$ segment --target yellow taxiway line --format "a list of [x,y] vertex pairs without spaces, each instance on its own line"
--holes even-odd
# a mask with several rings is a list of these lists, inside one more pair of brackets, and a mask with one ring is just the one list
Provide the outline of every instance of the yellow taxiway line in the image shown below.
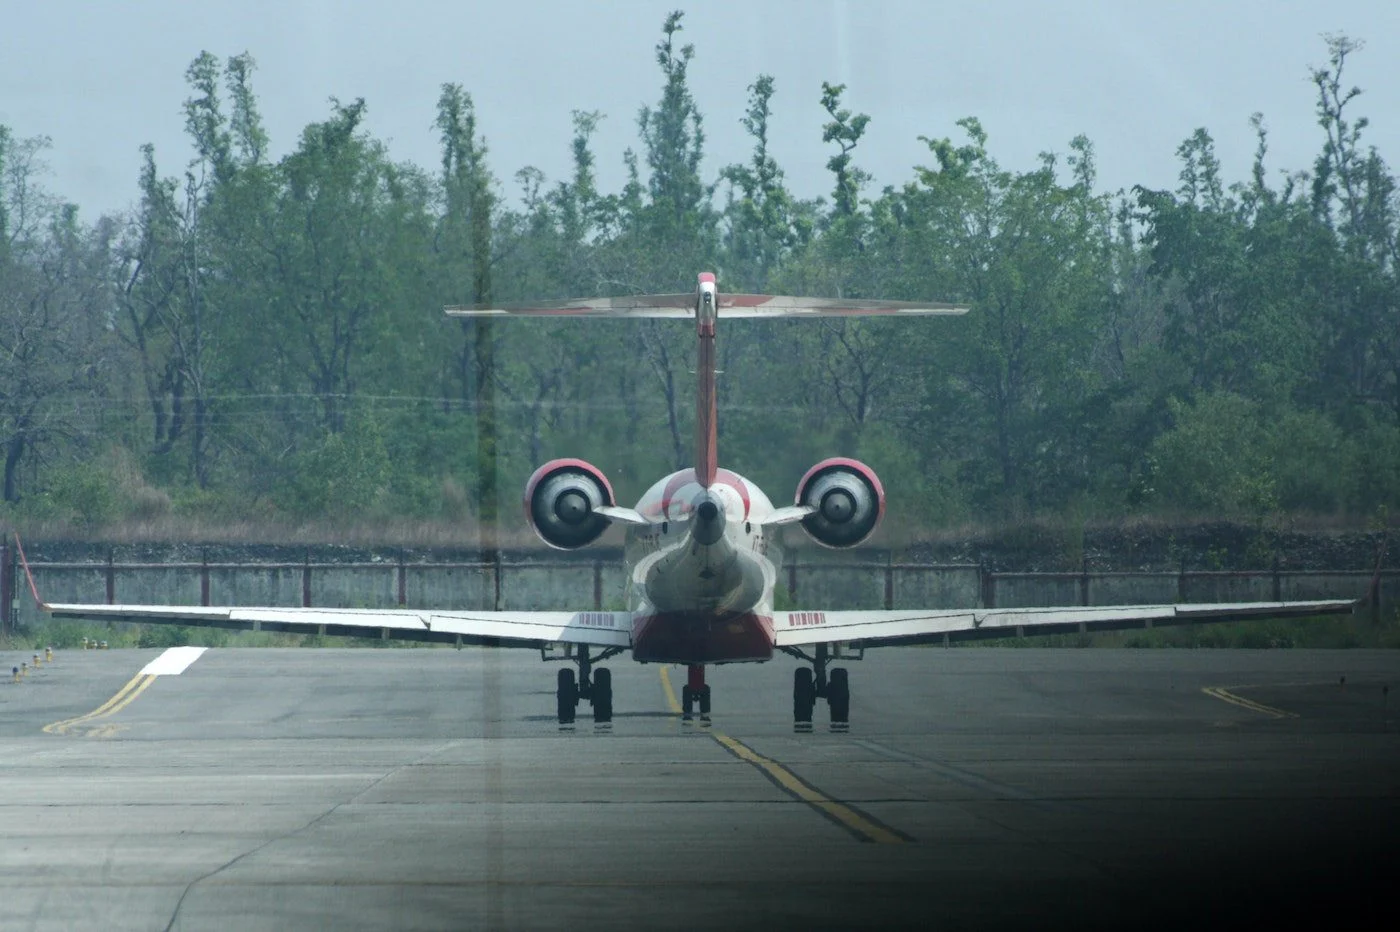
[[71,734],[74,729],[87,724],[116,714],[137,698],[157,677],[152,674],[137,674],[106,702],[94,710],[81,716],[56,722],[43,726],[43,732],[64,735]]
[[[719,732],[709,731],[708,735],[737,758],[753,766],[778,787],[797,800],[806,804],[846,829],[862,841],[886,844],[898,844],[910,842],[911,838],[880,823],[871,817],[826,795],[777,762],[760,754],[739,740]],[[660,669],[660,678],[670,711],[679,716],[683,711],[670,680],[667,668],[663,665]]]
[[[1275,718],[1299,718],[1298,714],[1253,701],[1237,695],[1222,687],[1203,687],[1202,692],[1212,697],[1237,706]],[[1236,686],[1235,689],[1254,688],[1247,686]]]

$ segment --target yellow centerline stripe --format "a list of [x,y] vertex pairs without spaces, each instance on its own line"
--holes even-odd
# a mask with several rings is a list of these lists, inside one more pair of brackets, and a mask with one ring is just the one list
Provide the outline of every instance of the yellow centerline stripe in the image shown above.
[[679,702],[669,677],[666,667],[662,666],[660,669],[660,678],[670,710],[673,714],[682,714],[683,710]]
[[[1203,687],[1202,692],[1210,696],[1246,709],[1268,715],[1274,718],[1299,718],[1298,714],[1259,703],[1234,694],[1223,687]],[[1237,686],[1235,689],[1252,688]]]
[[113,715],[120,711],[137,698],[157,677],[152,674],[138,674],[129,681],[112,697],[100,707],[84,715],[52,723],[42,727],[44,732],[52,734],[68,734],[73,727]]
[[[899,844],[911,841],[908,837],[882,825],[851,807],[827,796],[779,763],[758,753],[742,742],[725,734],[711,731],[709,735],[724,748],[741,760],[755,767],[781,789],[830,818],[850,831],[862,840],[885,844]],[[677,715],[683,712],[666,669],[663,665],[660,670],[660,678],[670,710]]]

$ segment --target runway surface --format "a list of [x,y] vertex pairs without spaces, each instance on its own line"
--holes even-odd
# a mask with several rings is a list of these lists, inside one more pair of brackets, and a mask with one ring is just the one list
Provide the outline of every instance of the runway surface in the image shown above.
[[615,723],[600,731],[584,706],[572,731],[554,722],[554,667],[525,651],[397,649],[211,649],[178,674],[140,675],[161,651],[67,651],[0,693],[0,929],[859,928],[873,925],[944,928],[1214,928],[1326,909],[1331,920],[1393,911],[1390,891],[1400,852],[1400,652],[886,649],[850,665],[853,701],[849,732],[832,734],[820,704],[813,734],[795,734],[791,720],[792,660],[710,670],[715,715],[710,728],[682,724],[673,708],[685,671],[614,660]]

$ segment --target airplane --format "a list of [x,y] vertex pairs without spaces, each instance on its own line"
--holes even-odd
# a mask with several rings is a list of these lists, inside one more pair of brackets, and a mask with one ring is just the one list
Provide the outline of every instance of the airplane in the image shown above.
[[942,303],[720,293],[714,273],[699,273],[695,293],[590,298],[525,305],[446,307],[449,317],[572,317],[693,319],[697,332],[697,381],[694,465],[658,479],[632,509],[620,505],[604,472],[582,459],[556,458],[536,468],[523,488],[525,518],[539,538],[551,548],[570,551],[592,544],[613,524],[624,526],[627,611],[507,611],[44,604],[29,580],[36,602],[53,617],[404,639],[539,650],[543,659],[564,661],[556,680],[556,713],[560,725],[574,724],[580,702],[588,701],[596,724],[613,718],[612,673],[599,663],[627,652],[637,662],[684,665],[689,673],[681,695],[682,719],[709,721],[713,707],[707,666],[771,661],[777,651],[800,660],[793,677],[794,728],[810,730],[818,700],[825,700],[832,728],[847,727],[852,692],[847,669],[832,663],[863,659],[866,647],[947,643],[955,640],[1347,613],[1356,600],[924,610],[775,611],[774,592],[782,560],[775,531],[795,523],[822,547],[847,550],[868,540],[886,511],[885,491],[874,469],[853,458],[833,457],[817,462],[798,480],[793,504],[777,507],[754,483],[718,464],[715,332],[718,319],[960,315],[969,307]]

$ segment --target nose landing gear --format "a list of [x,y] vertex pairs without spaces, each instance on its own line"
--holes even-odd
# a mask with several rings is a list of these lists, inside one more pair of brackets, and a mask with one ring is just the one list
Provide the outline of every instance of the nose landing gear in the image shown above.
[[704,664],[693,664],[688,666],[688,683],[682,687],[682,722],[692,722],[697,705],[702,725],[710,724],[711,698],[710,687],[705,683]]

